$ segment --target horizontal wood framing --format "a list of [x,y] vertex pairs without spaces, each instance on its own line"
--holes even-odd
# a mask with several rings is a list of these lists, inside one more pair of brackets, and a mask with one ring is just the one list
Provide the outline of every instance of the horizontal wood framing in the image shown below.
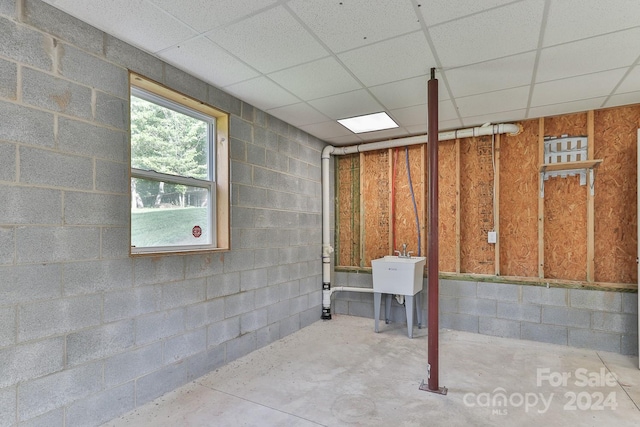
[[[637,293],[637,286],[630,284],[599,282],[572,281],[568,280],[550,279],[530,277],[508,276],[498,276],[486,274],[474,274],[443,272],[439,272],[439,279],[445,279],[493,283],[518,284],[552,288],[578,289],[597,290],[616,292],[620,292]],[[372,269],[369,267],[358,267],[338,266],[334,269],[338,272],[366,274],[372,274]],[[424,277],[427,278],[427,272],[425,271]]]

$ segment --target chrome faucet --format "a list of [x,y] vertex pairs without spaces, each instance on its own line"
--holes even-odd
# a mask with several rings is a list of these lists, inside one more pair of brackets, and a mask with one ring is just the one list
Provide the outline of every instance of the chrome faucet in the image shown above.
[[411,258],[412,251],[408,251],[407,253],[407,245],[408,244],[404,243],[402,245],[402,251],[397,251],[399,250],[393,251],[399,255],[396,255],[400,258]]

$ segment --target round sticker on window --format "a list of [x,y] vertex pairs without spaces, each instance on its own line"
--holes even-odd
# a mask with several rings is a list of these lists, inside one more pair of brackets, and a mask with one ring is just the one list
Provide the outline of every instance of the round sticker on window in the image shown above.
[[202,233],[202,230],[200,226],[197,225],[193,227],[192,232],[193,236],[196,238],[197,238],[201,237]]

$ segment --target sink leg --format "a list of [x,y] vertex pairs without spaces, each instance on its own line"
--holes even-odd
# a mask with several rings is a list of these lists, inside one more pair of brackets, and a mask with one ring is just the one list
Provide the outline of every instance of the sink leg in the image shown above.
[[408,333],[409,338],[413,338],[413,323],[414,309],[413,305],[414,301],[414,297],[409,295],[405,295],[405,303],[407,323]]
[[374,296],[374,332],[379,332],[379,321],[380,315],[381,297],[381,293],[375,291]]
[[393,295],[391,294],[386,294],[385,305],[385,323],[387,324],[391,323],[391,306]]
[[421,329],[423,325],[422,318],[422,291],[421,291],[417,293],[416,293],[415,297],[416,305],[416,313],[418,325],[418,328]]

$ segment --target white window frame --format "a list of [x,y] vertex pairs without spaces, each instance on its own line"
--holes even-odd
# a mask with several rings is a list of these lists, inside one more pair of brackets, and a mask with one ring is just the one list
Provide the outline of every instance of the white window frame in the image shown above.
[[130,246],[130,255],[148,255],[168,253],[184,253],[221,251],[230,249],[229,217],[230,205],[229,177],[228,114],[170,89],[134,73],[130,73],[131,95],[155,104],[204,121],[208,124],[208,179],[200,179],[163,173],[130,167],[130,178],[138,178],[193,187],[206,188],[209,194],[208,207],[208,224],[205,225],[211,237],[211,243],[204,244],[140,247]]

